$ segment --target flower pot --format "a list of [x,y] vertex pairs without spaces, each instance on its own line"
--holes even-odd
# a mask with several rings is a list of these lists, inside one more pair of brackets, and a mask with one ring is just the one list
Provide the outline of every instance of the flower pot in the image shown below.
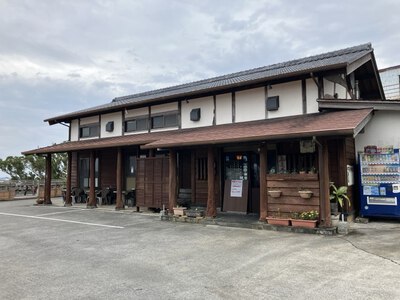
[[269,195],[273,198],[279,198],[281,196],[282,192],[279,190],[270,190],[269,192],[268,190],[268,195]]
[[292,219],[291,222],[292,226],[295,227],[311,228],[315,228],[317,223],[317,220],[308,220],[296,219]]
[[289,226],[290,224],[290,219],[284,218],[266,217],[268,224],[272,225],[285,226]]
[[183,216],[185,215],[185,211],[188,209],[185,207],[175,207],[173,208],[174,214],[174,216]]
[[314,192],[310,191],[306,190],[308,191],[298,191],[299,194],[301,198],[306,199],[310,199],[312,197],[313,193]]

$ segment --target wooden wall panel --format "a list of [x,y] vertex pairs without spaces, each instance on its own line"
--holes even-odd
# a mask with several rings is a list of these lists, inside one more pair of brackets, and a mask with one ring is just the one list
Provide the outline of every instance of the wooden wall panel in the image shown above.
[[[267,197],[268,205],[268,215],[273,215],[278,213],[278,211],[284,216],[290,216],[291,213],[313,210],[320,211],[320,198],[319,179],[318,174],[276,174],[272,175],[267,175],[267,190],[280,190],[282,193],[280,197],[276,198],[269,196]],[[310,199],[302,199],[298,193],[299,189],[310,190],[314,193]]]
[[141,158],[137,159],[136,196],[137,206],[157,208],[162,208],[162,204],[168,206],[168,199],[169,161],[168,157],[152,157],[148,158]]
[[117,151],[114,149],[106,149],[108,150],[103,150],[98,153],[99,160],[100,164],[99,166],[100,178],[100,186],[103,190],[103,188],[111,187],[116,188],[116,169],[117,155]]
[[72,188],[77,187],[78,187],[79,183],[78,174],[78,153],[76,152],[72,152],[72,156],[71,171],[71,184]]

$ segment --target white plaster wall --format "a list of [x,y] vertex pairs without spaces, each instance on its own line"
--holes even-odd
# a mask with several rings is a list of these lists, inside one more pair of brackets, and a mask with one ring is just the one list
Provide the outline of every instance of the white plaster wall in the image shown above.
[[70,133],[71,131],[70,140],[73,141],[78,141],[79,139],[79,120],[77,119],[75,119],[71,121],[70,126]]
[[301,81],[295,81],[291,82],[273,85],[271,89],[267,89],[268,97],[275,96],[279,96],[280,108],[276,111],[267,111],[267,117],[270,118],[283,117],[302,114],[302,94]]
[[[181,128],[187,128],[200,127],[209,126],[213,125],[214,109],[214,103],[213,98],[212,96],[206,97],[188,100],[188,104],[186,101],[182,101],[181,106]],[[201,112],[201,116],[199,121],[190,121],[190,114],[191,110],[196,108],[200,108]]]
[[[122,135],[122,112],[116,112],[114,113],[113,113],[101,115],[101,116],[100,137],[103,138],[107,137],[120,136]],[[106,129],[106,124],[111,121],[115,122],[114,123],[114,130],[111,132],[107,132]]]
[[265,119],[266,113],[265,95],[265,91],[264,86],[260,88],[250,89],[249,90],[241,91],[235,93],[235,122],[243,122],[248,121]]
[[127,110],[123,113],[125,113],[125,118],[127,119],[142,116],[148,116],[148,111],[149,113],[148,107],[143,107],[145,108],[141,108],[135,109]]
[[155,114],[172,111],[177,111],[178,109],[178,102],[174,102],[172,103],[163,104],[161,105],[151,106],[151,113],[152,115]]
[[356,152],[364,151],[364,146],[371,145],[375,145],[380,147],[392,145],[396,148],[400,148],[400,111],[375,111],[373,118],[370,121],[364,128],[364,133],[358,134],[355,139]]
[[80,121],[80,125],[94,124],[99,122],[99,116],[91,116],[93,117],[81,118]]
[[336,84],[328,80],[324,79],[324,94],[328,94],[332,96],[336,93],[338,94],[338,99],[345,99],[349,98],[347,92],[346,88],[341,85],[336,83]]
[[317,103],[318,95],[318,88],[314,81],[311,79],[307,79],[306,82],[306,89],[307,109],[306,113],[314,113],[318,112],[318,101]]
[[232,93],[226,93],[228,94],[217,95],[216,98],[216,124],[218,125],[223,124],[227,124],[232,123]]
[[341,85],[337,84],[336,85],[336,93],[338,94],[338,98],[341,99],[349,99],[350,97],[347,92],[346,88]]

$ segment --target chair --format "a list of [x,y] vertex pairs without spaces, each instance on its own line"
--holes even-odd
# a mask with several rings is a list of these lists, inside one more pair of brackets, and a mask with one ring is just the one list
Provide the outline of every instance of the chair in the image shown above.
[[132,190],[128,192],[125,197],[125,203],[128,207],[132,207],[136,206],[136,201],[135,190]]
[[110,190],[107,188],[105,189],[103,189],[97,193],[97,199],[99,204],[102,205],[106,204],[110,204],[111,200]]
[[72,196],[75,203],[86,203],[87,196],[85,192],[82,188],[76,188],[76,187],[72,189],[71,197]]

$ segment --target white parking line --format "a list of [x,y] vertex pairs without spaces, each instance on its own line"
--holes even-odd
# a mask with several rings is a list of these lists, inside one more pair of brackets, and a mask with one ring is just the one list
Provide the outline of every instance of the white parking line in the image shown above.
[[[65,211],[55,212],[42,214],[36,215],[39,216],[43,216],[54,215],[67,213],[71,212],[75,212],[79,210],[73,209],[73,210],[69,210]],[[81,209],[78,211],[83,211],[86,209]]]
[[61,219],[49,218],[37,216],[24,215],[8,213],[1,213],[0,211],[0,215],[29,218],[34,219],[46,220],[62,222],[78,224],[93,226],[96,226],[110,228],[122,229],[125,227],[120,226],[108,225],[93,223],[83,222],[68,220]]

